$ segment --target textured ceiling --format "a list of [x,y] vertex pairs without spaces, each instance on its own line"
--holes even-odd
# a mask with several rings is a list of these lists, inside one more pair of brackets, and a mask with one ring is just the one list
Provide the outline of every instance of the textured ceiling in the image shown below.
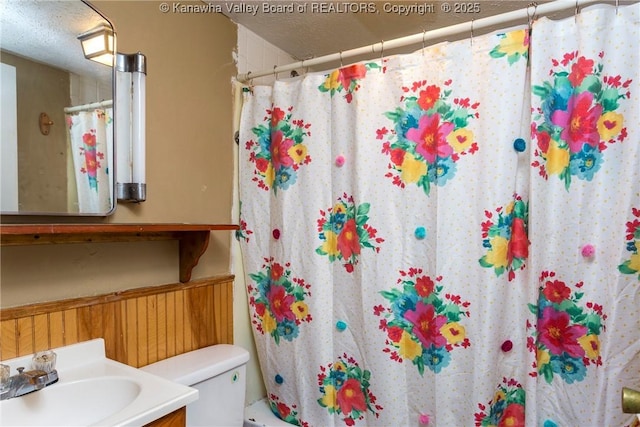
[[91,75],[105,81],[110,81],[112,73],[111,68],[85,59],[77,35],[87,31],[103,23],[107,23],[101,16],[88,6],[80,1],[2,0],[0,4],[0,49],[39,62],[49,64],[55,67],[73,72],[79,75]]

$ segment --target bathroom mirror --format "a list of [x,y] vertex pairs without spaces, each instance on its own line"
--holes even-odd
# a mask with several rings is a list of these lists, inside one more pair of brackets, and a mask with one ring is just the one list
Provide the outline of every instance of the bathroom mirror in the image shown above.
[[0,212],[4,215],[65,215],[104,216],[113,212],[115,206],[113,162],[114,144],[113,96],[114,92],[114,67],[86,59],[78,36],[104,25],[113,34],[112,47],[115,52],[115,36],[112,24],[89,3],[82,0],[53,1],[39,0],[3,0],[0,6],[0,112],[0,162]]

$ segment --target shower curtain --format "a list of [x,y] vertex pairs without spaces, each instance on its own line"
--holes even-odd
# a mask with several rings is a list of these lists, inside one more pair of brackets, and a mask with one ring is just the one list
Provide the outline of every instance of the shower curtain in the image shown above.
[[635,416],[621,413],[620,388],[640,388],[640,61],[638,48],[640,4],[624,7],[595,6],[563,21],[539,20],[530,28],[514,28],[457,42],[439,44],[414,53],[355,64],[328,72],[246,89],[240,129],[240,239],[254,336],[271,410],[285,421],[302,426],[498,426],[636,426]]
[[109,177],[112,166],[112,155],[109,151],[113,145],[113,126],[112,122],[113,108],[105,108],[66,114],[69,143],[73,157],[73,166],[76,182],[78,201],[78,208],[80,213],[104,213],[110,211],[112,206],[113,188]]

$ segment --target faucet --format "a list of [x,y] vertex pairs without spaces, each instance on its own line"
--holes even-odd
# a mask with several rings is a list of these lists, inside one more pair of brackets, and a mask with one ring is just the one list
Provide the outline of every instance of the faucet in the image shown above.
[[18,373],[6,379],[0,387],[0,400],[4,400],[24,395],[41,389],[58,381],[58,375],[55,369],[50,372],[47,372],[43,370],[36,369],[28,371],[24,371],[24,367],[17,368]]

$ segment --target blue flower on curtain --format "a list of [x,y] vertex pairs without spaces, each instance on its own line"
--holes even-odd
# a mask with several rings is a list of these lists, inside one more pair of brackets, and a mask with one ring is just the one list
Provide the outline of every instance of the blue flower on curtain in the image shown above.
[[312,160],[304,143],[304,138],[311,135],[310,129],[311,124],[301,119],[292,119],[292,106],[285,110],[274,106],[266,111],[267,115],[264,120],[267,124],[261,124],[251,129],[258,141],[250,140],[246,142],[246,149],[251,151],[249,160],[255,165],[253,181],[258,183],[258,187],[268,191],[271,187],[276,195],[278,189],[286,190],[297,181],[297,170],[303,165],[309,164]]
[[619,271],[624,274],[638,274],[638,278],[640,281],[640,208],[636,208],[632,208],[632,213],[635,218],[626,223],[626,240],[627,242],[626,247],[627,251],[631,253],[630,258],[618,266]]
[[[529,309],[537,318],[537,324],[533,325],[527,320],[527,329],[532,331],[527,343],[530,352],[536,352],[536,361],[532,364],[537,370],[529,375],[534,376],[541,375],[550,385],[556,374],[567,383],[580,382],[586,377],[588,367],[592,364],[598,366],[602,365],[599,334],[606,329],[604,323],[607,317],[601,305],[594,302],[587,302],[583,308],[579,303],[584,296],[584,292],[573,292],[566,283],[558,279],[554,271],[543,271],[539,277],[540,289],[538,305],[529,304]],[[579,289],[585,284],[580,282],[574,286]]]
[[312,322],[312,317],[305,299],[311,295],[310,286],[304,279],[292,277],[289,262],[284,265],[275,262],[273,258],[266,258],[261,271],[248,275],[254,282],[248,284],[249,303],[253,310],[252,322],[260,333],[266,333],[272,336],[278,346],[281,339],[292,341],[299,335],[299,326],[304,322]]
[[[569,190],[573,175],[582,180],[591,181],[604,162],[603,153],[610,144],[623,141],[627,136],[623,114],[617,111],[620,107],[620,101],[631,98],[630,90],[631,78],[624,81],[620,75],[603,75],[604,65],[584,56],[575,51],[565,54],[561,60],[552,59],[553,67],[550,71],[553,80],[533,85],[533,94],[541,99],[540,105],[533,110],[532,139],[538,142],[534,154],[536,158],[531,165],[539,169],[539,175],[548,180],[548,175],[556,175],[565,183],[565,188]],[[598,57],[604,58],[604,51]]]
[[416,184],[429,196],[431,184],[443,186],[454,177],[457,171],[457,163],[461,157],[478,151],[478,144],[474,140],[474,134],[468,127],[470,119],[479,117],[477,110],[479,103],[472,103],[469,98],[452,98],[451,80],[444,81],[443,87],[423,81],[413,82],[412,88],[403,87],[404,94],[400,100],[402,106],[385,113],[386,117],[393,121],[394,126],[390,130],[385,127],[376,130],[378,140],[389,139],[383,143],[382,153],[388,155],[391,161],[388,166],[391,171],[384,176],[392,179],[394,185],[405,188],[406,184]]
[[390,302],[389,308],[381,305],[373,307],[374,315],[382,317],[379,327],[387,336],[383,352],[390,354],[390,358],[400,363],[405,359],[411,360],[422,376],[426,367],[436,374],[449,365],[451,358],[450,352],[456,347],[470,347],[470,342],[466,335],[465,327],[459,321],[464,317],[470,317],[469,302],[461,300],[461,296],[448,293],[442,294],[444,286],[436,284],[442,281],[442,277],[438,277],[434,280],[418,268],[411,268],[407,271],[400,271],[399,288],[380,292],[382,296]]

